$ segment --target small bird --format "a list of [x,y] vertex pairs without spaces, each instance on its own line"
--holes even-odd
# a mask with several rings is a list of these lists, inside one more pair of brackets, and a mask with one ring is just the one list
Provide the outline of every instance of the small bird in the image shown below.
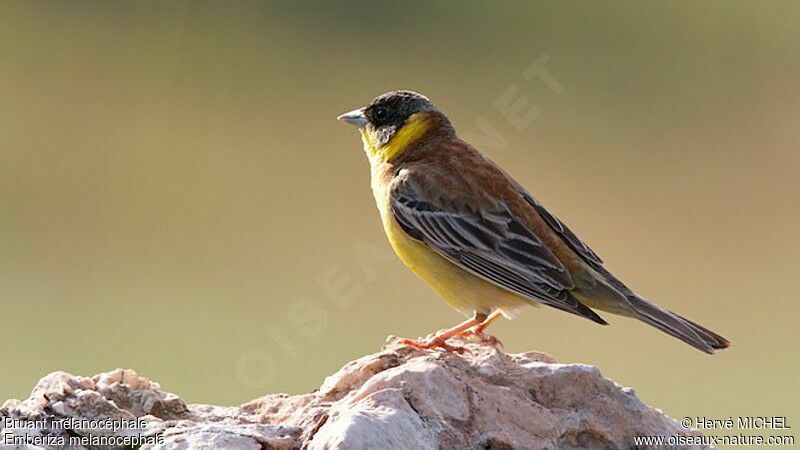
[[484,331],[489,324],[502,316],[512,320],[523,306],[542,304],[583,317],[602,325],[608,325],[592,308],[641,320],[709,354],[731,345],[725,338],[636,294],[605,268],[602,260],[563,223],[502,169],[468,143],[458,138],[450,120],[423,95],[410,91],[394,91],[378,96],[368,106],[342,114],[338,120],[358,127],[371,168],[371,186],[389,242],[403,263],[449,304],[469,319],[424,341],[404,339],[405,344],[418,349],[441,349],[462,353],[464,349],[446,342],[451,337],[471,337],[496,345],[498,340]]

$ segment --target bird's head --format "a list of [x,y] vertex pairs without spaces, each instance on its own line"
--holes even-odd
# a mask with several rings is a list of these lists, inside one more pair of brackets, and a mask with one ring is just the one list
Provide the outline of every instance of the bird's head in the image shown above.
[[413,91],[392,91],[379,96],[366,106],[340,115],[337,119],[358,127],[361,133],[365,150],[372,161],[390,161],[399,156],[413,143],[417,142],[424,137],[442,133],[452,133],[452,128],[447,117],[436,108],[427,97]]

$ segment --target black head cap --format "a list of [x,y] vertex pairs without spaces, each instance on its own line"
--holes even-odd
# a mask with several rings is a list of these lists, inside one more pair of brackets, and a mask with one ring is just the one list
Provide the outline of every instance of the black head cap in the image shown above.
[[375,129],[381,144],[388,142],[391,138],[405,123],[411,115],[422,112],[432,112],[442,120],[447,122],[446,118],[431,102],[428,98],[421,94],[411,91],[402,90],[389,92],[381,95],[376,98],[364,109],[364,113],[369,122]]
[[426,111],[436,111],[435,107],[428,98],[418,93],[410,91],[393,91],[381,95],[374,99],[365,109],[365,114],[373,125],[377,128],[389,124],[401,126],[409,116],[415,113]]

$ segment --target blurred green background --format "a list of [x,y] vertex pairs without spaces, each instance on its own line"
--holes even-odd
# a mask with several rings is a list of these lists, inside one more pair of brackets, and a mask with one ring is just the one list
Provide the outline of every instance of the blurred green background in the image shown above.
[[[633,386],[644,400],[674,416],[783,415],[799,426],[796,385],[800,272],[798,227],[800,190],[800,5],[796,2],[577,2],[317,3],[210,2],[0,2],[0,352],[0,399],[26,397],[36,380],[55,369],[88,375],[118,367],[132,367],[190,401],[233,405],[269,392],[308,392],[348,360],[378,350],[387,335],[419,336],[462,320],[390,255],[370,192],[368,165],[356,132],[334,118],[387,90],[406,88],[426,93],[450,116],[461,135],[476,142],[565,221],[604,258],[610,268],[640,293],[729,337],[734,347],[711,358],[643,324],[606,315],[613,325],[607,328],[543,307],[494,328],[510,351],[544,350],[563,362],[590,362],[621,384]],[[542,111],[530,127],[518,131],[492,104],[511,86]],[[541,55],[564,91],[557,95],[539,78],[525,79],[522,72]],[[497,136],[486,140],[487,123]]]

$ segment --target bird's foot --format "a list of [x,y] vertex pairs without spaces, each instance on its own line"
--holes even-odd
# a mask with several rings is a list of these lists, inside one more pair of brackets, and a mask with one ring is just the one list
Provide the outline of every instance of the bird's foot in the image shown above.
[[411,339],[401,339],[401,343],[418,350],[427,350],[439,348],[449,352],[452,352],[460,354],[469,353],[469,350],[462,346],[456,346],[446,343],[447,339],[438,336],[426,341],[419,341]]
[[473,329],[470,329],[465,331],[462,335],[462,337],[472,337],[476,338],[479,342],[490,345],[496,347],[504,348],[503,343],[495,336],[491,334],[485,333],[481,331]]

